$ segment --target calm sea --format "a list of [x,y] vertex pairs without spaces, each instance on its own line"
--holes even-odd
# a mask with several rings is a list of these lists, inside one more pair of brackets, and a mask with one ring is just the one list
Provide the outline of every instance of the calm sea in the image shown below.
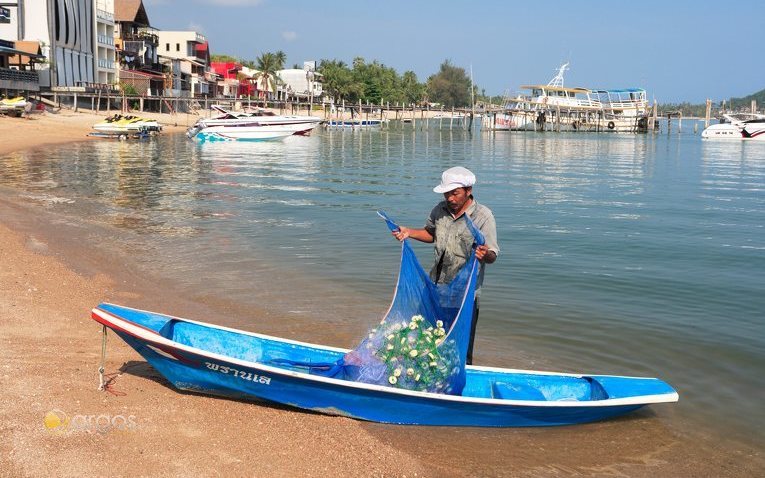
[[[494,209],[501,250],[499,261],[487,269],[475,356],[478,363],[547,370],[659,376],[676,387],[682,399],[671,412],[700,431],[760,440],[765,411],[762,402],[765,378],[765,144],[706,142],[691,134],[653,136],[534,133],[469,133],[464,131],[396,129],[384,131],[326,131],[273,143],[194,144],[179,134],[144,142],[91,142],[20,152],[0,158],[0,183],[6,194],[61,216],[107,226],[111,233],[99,239],[124,252],[139,269],[173,284],[172,291],[157,292],[226,302],[264,311],[259,317],[226,316],[194,318],[318,342],[350,347],[385,312],[394,286],[400,249],[374,211],[382,208],[402,224],[420,226],[440,196],[432,192],[442,170],[455,165],[467,166],[477,174],[476,199]],[[432,259],[429,245],[416,246],[425,265]]]

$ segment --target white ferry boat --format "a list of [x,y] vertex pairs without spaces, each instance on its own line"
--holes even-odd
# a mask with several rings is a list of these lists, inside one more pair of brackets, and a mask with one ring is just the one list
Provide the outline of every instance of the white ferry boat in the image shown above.
[[505,106],[505,112],[496,115],[494,130],[529,130],[544,129],[544,124],[558,121],[554,116],[561,114],[560,122],[569,125],[574,129],[619,132],[637,132],[646,130],[649,107],[646,92],[643,88],[611,89],[590,89],[578,87],[564,87],[564,74],[568,66],[568,62],[558,67],[557,74],[545,85],[525,85],[520,87],[531,92],[508,100]]

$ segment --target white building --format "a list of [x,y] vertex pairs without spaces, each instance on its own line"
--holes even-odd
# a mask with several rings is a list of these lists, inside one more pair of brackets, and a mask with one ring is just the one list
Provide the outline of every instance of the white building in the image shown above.
[[104,85],[113,85],[118,83],[115,45],[114,40],[114,32],[115,28],[114,15],[114,0],[96,0],[95,24],[96,56],[95,65],[96,71],[95,82]]
[[193,31],[157,31],[159,41],[158,52],[162,56],[181,60],[181,74],[189,76],[191,95],[210,95],[215,93],[215,75],[209,69],[209,45],[205,36]]
[[322,75],[315,71],[315,62],[304,62],[304,69],[291,69],[279,70],[277,73],[282,82],[279,86],[279,91],[289,96],[305,99],[319,99],[323,93],[322,82]]
[[48,60],[39,70],[40,86],[58,89],[79,89],[96,82],[96,70],[95,63],[98,40],[96,36],[96,6],[94,0],[17,0],[0,3],[9,14],[9,20],[0,22],[0,38],[12,41],[35,41],[40,43],[42,53]]

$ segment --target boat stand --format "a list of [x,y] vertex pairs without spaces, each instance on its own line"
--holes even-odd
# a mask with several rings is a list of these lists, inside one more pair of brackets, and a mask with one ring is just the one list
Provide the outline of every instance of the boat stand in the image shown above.
[[102,325],[102,336],[101,359],[100,366],[98,370],[99,376],[99,384],[98,391],[106,391],[106,382],[104,377],[105,367],[106,350],[107,334],[107,327],[104,325]]

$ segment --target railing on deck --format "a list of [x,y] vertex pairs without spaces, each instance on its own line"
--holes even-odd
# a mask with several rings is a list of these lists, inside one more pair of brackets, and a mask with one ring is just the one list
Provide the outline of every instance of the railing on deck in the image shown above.
[[12,81],[27,82],[39,84],[39,76],[38,72],[34,71],[23,71],[12,69],[4,68],[0,68],[0,80]]

